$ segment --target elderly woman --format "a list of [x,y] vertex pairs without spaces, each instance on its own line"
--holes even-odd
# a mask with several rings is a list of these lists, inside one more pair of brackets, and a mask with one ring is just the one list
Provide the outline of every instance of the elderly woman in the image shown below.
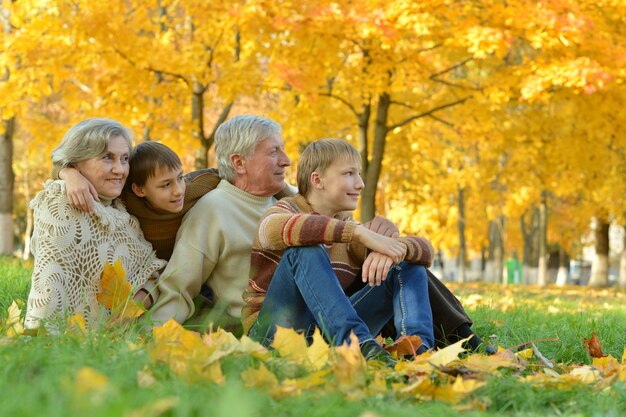
[[67,131],[60,145],[52,151],[52,162],[59,167],[74,167],[93,184],[99,196],[100,203],[95,203],[93,216],[72,207],[66,195],[64,181],[46,181],[43,189],[29,205],[34,211],[35,226],[32,241],[32,250],[35,262],[25,321],[25,328],[35,329],[44,324],[48,330],[56,331],[67,316],[81,313],[91,327],[110,313],[98,304],[97,295],[100,290],[101,276],[106,263],[113,264],[120,259],[133,290],[134,298],[148,307],[155,295],[154,281],[167,263],[155,257],[152,247],[144,238],[136,219],[128,214],[123,205],[117,198],[122,192],[129,170],[128,160],[131,149],[130,132],[118,122],[105,119],[88,119],[77,124]]

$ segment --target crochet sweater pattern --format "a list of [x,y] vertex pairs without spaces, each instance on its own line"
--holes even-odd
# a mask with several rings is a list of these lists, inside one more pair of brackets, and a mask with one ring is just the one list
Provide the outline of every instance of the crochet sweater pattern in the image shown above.
[[159,271],[165,267],[166,262],[156,258],[151,245],[144,238],[137,220],[126,212],[123,204],[115,198],[110,205],[95,203],[93,216],[71,207],[66,195],[64,181],[46,181],[43,190],[31,201],[30,206],[34,211],[34,230],[32,240],[32,251],[35,261],[24,327],[32,329],[40,327],[42,321],[46,321],[48,330],[54,331],[60,320],[69,315],[81,313],[91,327],[101,317],[107,317],[109,312],[99,306],[96,297],[100,289],[101,275],[106,262],[113,263],[120,258],[134,292],[143,287],[154,295],[154,283]]
[[[331,265],[344,291],[352,285],[361,274],[361,268],[367,254],[367,249],[353,237],[357,224],[349,212],[340,213],[333,218],[315,213],[309,203],[302,195],[284,198],[265,213],[260,221],[252,248],[249,285],[242,295],[246,304],[242,310],[242,319],[245,333],[247,332],[255,321],[261,308],[271,280],[285,249],[294,246],[307,246],[324,244],[329,254]],[[435,252],[429,241],[421,237],[410,236],[397,238],[407,246],[406,261],[430,267]]]

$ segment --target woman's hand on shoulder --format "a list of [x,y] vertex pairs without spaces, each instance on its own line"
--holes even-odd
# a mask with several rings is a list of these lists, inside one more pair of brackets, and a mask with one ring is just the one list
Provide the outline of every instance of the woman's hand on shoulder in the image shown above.
[[71,206],[77,209],[88,213],[92,216],[94,213],[94,201],[99,202],[98,194],[94,186],[76,169],[72,167],[65,167],[59,173],[59,178],[65,181],[66,193]]

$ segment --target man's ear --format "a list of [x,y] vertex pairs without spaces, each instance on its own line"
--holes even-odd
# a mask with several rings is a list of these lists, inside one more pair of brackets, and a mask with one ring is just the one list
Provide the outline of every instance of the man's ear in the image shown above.
[[316,189],[320,190],[323,189],[323,180],[320,175],[317,171],[315,171],[311,173],[310,182],[311,186]]
[[245,163],[246,159],[242,155],[235,153],[231,155],[230,156],[230,161],[233,168],[238,174],[245,174],[246,172],[246,165]]
[[132,183],[131,186],[133,193],[139,197],[145,197],[146,194],[143,186],[140,186],[135,183]]

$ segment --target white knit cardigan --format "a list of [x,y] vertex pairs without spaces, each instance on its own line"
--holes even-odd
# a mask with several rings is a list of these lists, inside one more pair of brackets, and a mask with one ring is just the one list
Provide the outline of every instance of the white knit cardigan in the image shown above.
[[25,327],[29,329],[38,328],[43,322],[49,331],[57,331],[59,325],[67,316],[82,313],[90,327],[110,313],[98,304],[96,297],[100,289],[101,275],[106,262],[113,264],[119,257],[126,272],[126,279],[131,283],[134,292],[144,287],[156,297],[154,285],[159,273],[166,265],[166,261],[157,259],[151,245],[144,238],[137,220],[127,213],[123,203],[116,198],[110,205],[95,203],[93,216],[71,207],[65,191],[65,182],[59,181],[46,181],[43,190],[29,203],[34,212],[34,230],[32,240],[32,251],[35,260],[30,293],[28,298]]

